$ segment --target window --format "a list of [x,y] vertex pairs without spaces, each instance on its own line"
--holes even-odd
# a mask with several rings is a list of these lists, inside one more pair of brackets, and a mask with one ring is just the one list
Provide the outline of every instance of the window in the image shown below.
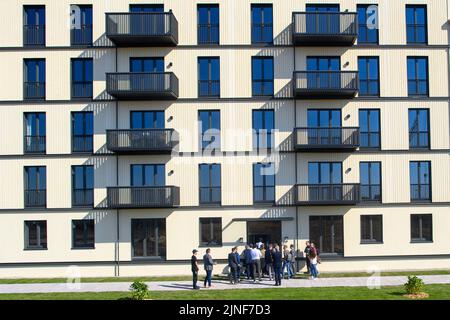
[[210,204],[221,205],[221,164],[199,164],[199,179],[200,191],[199,189],[200,196],[199,200],[200,204]]
[[428,96],[429,93],[428,88],[428,57],[408,57],[407,60],[408,85],[408,96]]
[[166,253],[166,224],[165,219],[132,219],[131,222],[132,247],[133,257],[136,258],[160,258],[165,259]]
[[217,57],[198,57],[198,97],[220,97],[220,59]]
[[93,28],[93,24],[92,5],[71,5],[71,11],[75,18],[72,25],[71,34],[71,45],[92,45],[93,39],[93,34],[92,32]]
[[135,187],[158,187],[165,186],[165,166],[162,164],[138,164],[134,165],[131,165],[131,185]]
[[222,218],[199,218],[200,228],[200,246],[222,246]]
[[47,221],[25,221],[25,249],[47,249]]
[[379,96],[380,92],[379,75],[379,57],[358,57],[359,82],[359,94],[366,96]]
[[273,57],[252,57],[252,96],[274,96],[274,76]]
[[360,148],[380,148],[381,145],[380,140],[380,110],[376,109],[359,109],[359,119],[360,141]]
[[24,59],[24,91],[23,95],[24,99],[45,99],[46,94],[46,90],[45,84],[46,78],[45,59]]
[[415,201],[419,202],[426,201],[431,201],[431,163],[428,161],[424,161],[420,162],[412,161],[410,164],[410,193],[411,201]]
[[72,207],[93,207],[94,203],[94,166],[90,165],[82,165],[78,166],[72,166]]
[[46,153],[46,114],[42,112],[38,112],[34,113],[24,113],[24,153]]
[[382,215],[361,215],[361,243],[363,244],[378,243],[382,243],[383,241]]
[[307,58],[307,88],[310,89],[337,88],[341,88],[341,79],[340,66],[340,57],[326,57],[322,56],[318,57],[312,56]]
[[[138,36],[141,35],[158,35],[165,34],[165,30],[164,21],[163,15],[160,14],[164,12],[164,4],[130,4],[129,9],[130,12],[136,14],[130,15],[130,34]],[[144,13],[146,14],[139,14]]]
[[28,5],[24,7],[24,19],[23,42],[24,46],[45,46],[45,6],[39,5]]
[[360,162],[360,176],[361,200],[366,201],[381,201],[381,162]]
[[274,146],[273,136],[274,124],[274,110],[252,110],[252,120],[254,133],[253,136],[253,148],[258,150],[263,149],[272,149]]
[[272,4],[252,4],[251,7],[252,21],[251,19],[252,27],[252,34],[251,36],[253,44],[271,44],[273,41],[273,21]]
[[151,13],[160,13],[164,12],[164,5],[158,4],[130,4],[130,12],[137,13],[146,13],[144,12]]
[[72,66],[72,98],[93,98],[93,60],[90,58],[77,58],[71,60]]
[[221,145],[220,138],[220,110],[202,110],[198,112],[198,118],[200,129],[199,143],[202,151],[206,150],[210,150],[212,152],[220,150]]
[[93,112],[72,112],[72,153],[81,153],[86,152],[90,153],[93,152]]
[[428,109],[409,109],[408,114],[409,112],[409,144],[410,148],[430,148],[429,139],[430,134],[429,129],[429,113]]
[[433,214],[411,214],[411,242],[432,242],[433,240],[432,215]]
[[275,203],[275,172],[274,163],[254,163],[253,166],[253,197],[254,203]]
[[306,30],[308,34],[317,34],[321,35],[326,34],[339,34],[341,29],[340,24],[340,19],[338,14],[333,14],[339,12],[340,10],[339,4],[307,4],[306,7],[307,16],[306,23]]
[[164,111],[131,111],[130,113],[131,125],[131,129],[163,129],[165,126]]
[[162,75],[164,71],[164,57],[137,57],[135,58],[130,58],[130,66],[129,68],[131,73],[135,73],[131,76],[130,74],[130,90],[139,92],[146,91],[151,91],[160,90],[165,88],[164,79]]
[[427,10],[426,6],[422,5],[406,5],[407,41],[408,44],[427,44]]
[[359,27],[358,38],[358,44],[378,44],[379,35],[378,26],[378,11],[374,9],[379,7],[373,4],[369,5],[363,4],[365,5],[357,5],[358,23]]
[[317,185],[322,184],[328,185],[332,184],[336,185],[342,183],[342,163],[338,162],[310,162],[308,165],[308,184],[313,185]]
[[[308,136],[308,144],[313,145],[319,144],[324,145],[338,145],[342,143],[343,139],[342,140],[341,121],[341,109],[308,109],[307,114]],[[338,130],[333,130],[334,127]]]
[[76,249],[77,248],[95,248],[95,224],[93,219],[84,219],[82,220],[72,220],[72,248]]
[[197,6],[198,40],[198,44],[219,44],[219,5],[211,4],[200,4]]
[[139,73],[150,73],[155,72],[157,73],[164,72],[164,58],[162,57],[135,57],[137,58],[132,57],[134,58],[130,58],[130,72]]
[[24,167],[25,177],[25,195],[24,204],[26,208],[46,208],[46,166],[30,166],[28,167]]

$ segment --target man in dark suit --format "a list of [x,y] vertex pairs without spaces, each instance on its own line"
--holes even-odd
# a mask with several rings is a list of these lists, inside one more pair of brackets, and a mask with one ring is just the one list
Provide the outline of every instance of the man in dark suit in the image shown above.
[[273,262],[275,277],[275,286],[280,286],[281,284],[281,275],[282,261],[283,259],[282,254],[278,245],[276,245],[274,250],[273,253]]
[[191,269],[193,276],[193,289],[195,290],[200,289],[197,285],[198,275],[198,271],[199,271],[197,255],[198,250],[194,249],[192,252],[191,263]]
[[236,284],[237,282],[237,275],[238,263],[236,255],[237,248],[235,247],[233,247],[231,252],[229,253],[228,257],[228,261],[230,276],[230,280],[231,284]]

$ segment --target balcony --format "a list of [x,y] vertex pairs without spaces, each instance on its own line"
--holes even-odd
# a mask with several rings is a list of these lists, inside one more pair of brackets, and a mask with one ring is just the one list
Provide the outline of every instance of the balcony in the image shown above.
[[157,13],[146,12],[142,13],[106,13],[106,35],[116,46],[176,46],[178,43],[178,22],[172,12],[162,13]]
[[300,46],[352,46],[356,41],[358,33],[358,22],[356,13],[338,12],[293,12],[293,28],[292,32],[293,36],[293,44]]
[[354,71],[295,71],[293,76],[294,88],[294,93],[296,98],[309,99],[345,99],[354,98],[359,91],[358,72]]
[[111,151],[120,154],[162,154],[171,153],[175,144],[174,129],[125,129],[123,130],[107,130],[107,148]]
[[129,73],[106,73],[106,91],[112,96],[120,100],[146,100],[150,99],[173,100],[178,98],[179,90],[179,79],[171,72],[157,72],[147,73],[135,72]]
[[108,207],[113,209],[132,208],[167,208],[179,206],[180,196],[179,187],[171,186],[163,186],[159,187],[107,187],[107,195]]
[[24,82],[24,90],[23,95],[25,100],[45,100],[46,92],[46,86],[45,82]]
[[325,205],[356,205],[360,200],[360,184],[300,184],[296,186],[296,204],[304,206]]
[[45,25],[24,25],[23,34],[23,42],[24,46],[45,46]]
[[24,205],[27,208],[45,208],[46,206],[46,190],[25,190],[25,194]]
[[28,135],[27,134],[24,138],[24,153],[29,154],[45,154],[46,152],[46,136]]
[[298,151],[309,152],[318,152],[341,151],[345,152],[352,151],[358,148],[360,144],[359,141],[359,128],[349,128],[338,127],[336,128],[294,128],[295,149]]

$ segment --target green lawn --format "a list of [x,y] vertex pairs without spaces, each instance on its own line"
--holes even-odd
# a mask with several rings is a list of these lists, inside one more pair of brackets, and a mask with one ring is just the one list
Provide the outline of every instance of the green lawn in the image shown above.
[[[198,291],[189,290],[173,292],[155,292],[151,293],[151,299],[174,300],[182,299],[193,300],[212,300],[216,299],[233,300],[306,300],[310,299],[319,300],[390,300],[407,299],[403,297],[404,291],[403,287],[387,287],[377,290],[373,290],[363,287],[336,287],[332,288],[288,288],[217,290],[202,289]],[[51,293],[29,294],[0,294],[0,300],[20,300],[24,299],[33,300],[108,300],[127,299],[130,293],[124,292],[106,292],[104,293]],[[429,299],[446,300],[450,300],[450,285],[445,284],[441,285],[426,285],[424,291],[431,295]]]

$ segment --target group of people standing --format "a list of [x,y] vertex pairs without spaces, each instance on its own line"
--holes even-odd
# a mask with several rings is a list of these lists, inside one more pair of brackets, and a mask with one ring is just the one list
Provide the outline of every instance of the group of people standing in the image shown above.
[[[229,279],[231,284],[236,284],[241,281],[241,275],[254,282],[259,281],[266,275],[270,281],[275,280],[275,286],[281,286],[281,280],[286,275],[287,280],[291,278],[297,273],[296,263],[297,253],[293,244],[289,247],[285,244],[282,249],[277,243],[266,246],[262,241],[257,242],[259,243],[246,245],[244,250],[239,255],[237,247],[233,247],[231,251],[228,255]],[[304,251],[307,269],[307,274],[311,274],[311,279],[317,279],[318,273],[317,265],[320,261],[318,251],[314,244],[307,241]],[[211,255],[211,250],[209,247],[203,257],[203,264],[206,275],[204,282],[204,288],[211,288],[212,273],[213,269],[215,263]],[[197,254],[199,250],[193,249],[191,260],[191,267],[193,275],[193,289],[200,289],[197,285],[199,268]]]

